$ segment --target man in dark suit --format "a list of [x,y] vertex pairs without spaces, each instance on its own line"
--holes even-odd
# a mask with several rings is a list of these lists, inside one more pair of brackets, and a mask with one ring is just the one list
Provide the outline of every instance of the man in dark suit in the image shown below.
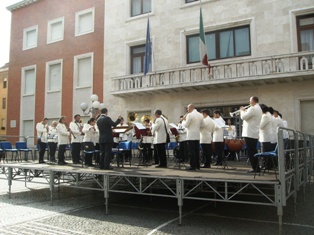
[[108,116],[108,110],[104,107],[101,111],[101,115],[97,121],[97,125],[99,130],[99,135],[100,155],[100,161],[99,166],[100,164],[100,169],[105,169],[110,170],[108,169],[113,169],[110,165],[111,158],[112,156],[111,151],[112,153],[113,138],[112,127],[116,126],[121,122],[122,118],[120,115],[117,120],[115,122],[109,117]]

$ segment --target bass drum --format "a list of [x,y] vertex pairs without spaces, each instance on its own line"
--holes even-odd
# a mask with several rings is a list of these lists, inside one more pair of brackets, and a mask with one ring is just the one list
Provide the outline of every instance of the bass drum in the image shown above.
[[173,150],[173,154],[175,158],[181,160],[182,157],[180,151],[179,145],[177,145]]
[[237,152],[241,151],[243,146],[245,142],[244,140],[240,139],[226,139],[225,142],[226,145],[228,150],[232,152]]

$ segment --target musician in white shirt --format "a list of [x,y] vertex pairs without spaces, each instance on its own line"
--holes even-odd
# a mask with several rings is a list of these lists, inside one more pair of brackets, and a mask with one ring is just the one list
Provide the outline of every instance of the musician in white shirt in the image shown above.
[[251,172],[260,171],[259,162],[258,164],[258,159],[253,156],[257,153],[257,143],[259,136],[259,127],[262,115],[262,111],[258,103],[259,101],[258,97],[254,96],[250,98],[250,106],[247,110],[243,107],[240,108],[240,117],[243,121],[242,137],[243,136],[244,137],[247,148],[247,154],[251,164],[252,168],[253,169],[248,172]]
[[41,122],[37,123],[36,127],[37,133],[37,138],[40,139],[39,148],[40,148],[39,153],[39,163],[46,163],[44,160],[44,156],[46,149],[47,145],[48,129],[48,118],[44,118]]
[[224,142],[224,136],[225,122],[223,118],[222,119],[220,110],[215,110],[214,113],[214,119],[215,125],[213,135],[213,140],[215,152],[215,155],[217,159],[215,165],[216,166],[221,166],[223,163]]
[[58,123],[57,121],[53,121],[49,127],[48,132],[48,138],[49,156],[50,156],[49,159],[51,162],[56,162],[55,155],[57,147],[58,141],[58,135],[57,128],[56,128]]
[[183,116],[184,115],[180,116],[180,121],[178,125],[178,129],[179,137],[178,135],[179,149],[181,158],[181,162],[186,162],[189,160],[188,153],[188,147],[187,134],[187,130],[185,126],[186,121],[184,119],[183,121]]
[[152,159],[152,147],[151,147],[153,139],[152,137],[151,128],[151,123],[149,119],[148,118],[144,120],[143,125],[146,129],[146,135],[144,136],[142,136],[143,158],[144,164],[147,163],[149,163]]
[[65,163],[65,158],[64,154],[65,154],[66,147],[69,143],[70,133],[71,135],[70,129],[69,129],[66,121],[67,121],[65,116],[62,116],[59,120],[59,122],[56,128],[58,133],[58,164],[61,165],[66,165],[67,163],[66,161]]
[[201,167],[204,168],[210,168],[212,153],[212,135],[214,131],[215,125],[215,124],[211,117],[210,118],[210,113],[208,109],[205,109],[201,111],[204,119],[204,125],[205,126],[201,127],[200,136],[200,142],[202,150],[202,158],[204,162],[204,166]]
[[82,132],[83,126],[80,120],[81,120],[81,116],[78,114],[77,113],[74,117],[74,121],[71,122],[69,127],[72,133],[73,133],[71,136],[71,144],[72,150],[71,154],[72,156],[72,160],[74,164],[80,164],[80,158],[81,148],[82,136],[85,134]]
[[162,117],[162,112],[161,110],[157,110],[155,111],[155,115],[156,119],[152,125],[152,132],[154,136],[154,151],[156,147],[156,152],[159,159],[159,165],[155,167],[165,168],[167,167],[166,148],[167,134],[169,134],[169,128],[168,121],[163,115]]
[[186,121],[185,126],[187,129],[187,136],[189,152],[190,160],[190,168],[187,168],[187,170],[193,170],[200,169],[199,147],[200,143],[200,129],[204,126],[204,122],[203,115],[196,110],[194,105],[190,103],[187,107],[187,109],[188,113],[185,118]]
[[[93,143],[95,149],[96,142],[99,137],[99,131],[96,124],[96,119],[94,118],[90,118],[88,122],[84,124],[82,131],[85,135],[84,134],[83,142],[89,142]],[[92,163],[92,159],[94,154],[85,154],[85,166],[96,166]]]

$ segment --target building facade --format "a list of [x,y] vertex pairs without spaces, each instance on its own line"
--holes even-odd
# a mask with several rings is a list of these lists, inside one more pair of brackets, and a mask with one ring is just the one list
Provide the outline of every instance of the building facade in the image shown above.
[[61,0],[46,1],[40,0],[24,0],[7,8],[12,14],[9,76],[13,82],[9,84],[8,105],[8,122],[7,135],[34,136],[36,123],[47,117],[50,121],[57,120],[62,116],[67,116],[70,123],[74,114],[81,113],[80,104],[84,102],[89,102],[91,94],[95,93],[102,97],[104,84],[103,86],[104,6],[103,1],[99,0],[92,1],[78,0],[65,1]]
[[1,67],[0,68],[0,97],[1,101],[0,116],[0,136],[2,136],[6,135],[6,131],[7,123],[6,125],[7,119],[7,103],[8,83],[8,77],[9,65],[8,63]]
[[[314,134],[313,112],[314,108],[314,71],[312,65],[314,61],[314,9],[312,0],[296,1],[267,0],[263,1],[202,0],[202,11],[208,56],[211,67],[211,73],[200,63],[198,42],[200,15],[200,1],[190,0],[176,0],[170,1],[144,0],[140,1],[126,0],[105,1],[105,38],[104,55],[104,103],[110,108],[112,116],[120,114],[125,115],[132,111],[140,115],[152,114],[155,109],[161,109],[168,117],[171,122],[179,122],[179,116],[185,113],[185,107],[190,103],[194,103],[197,108],[221,109],[225,118],[240,106],[247,105],[251,96],[258,96],[260,102],[279,110],[288,123],[290,128],[308,132]],[[146,31],[149,16],[152,52],[150,72],[145,76],[143,72],[145,57]]]

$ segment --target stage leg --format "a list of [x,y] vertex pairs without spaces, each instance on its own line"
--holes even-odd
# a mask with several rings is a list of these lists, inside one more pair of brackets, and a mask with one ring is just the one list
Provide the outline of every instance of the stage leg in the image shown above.
[[51,206],[53,206],[53,200],[54,184],[54,173],[55,172],[51,171],[49,173],[50,183],[49,181],[50,185],[50,192]]
[[179,210],[179,225],[182,225],[182,215],[183,199],[183,193],[184,195],[183,186],[184,182],[183,179],[178,179],[176,180],[177,190],[177,194]]
[[10,166],[8,169],[8,179],[9,193],[8,191],[9,195],[9,199],[11,199],[11,192],[12,180],[13,170]]
[[106,173],[104,176],[103,174],[104,194],[105,200],[106,210],[106,214],[108,214],[108,210],[109,196],[109,177]]

